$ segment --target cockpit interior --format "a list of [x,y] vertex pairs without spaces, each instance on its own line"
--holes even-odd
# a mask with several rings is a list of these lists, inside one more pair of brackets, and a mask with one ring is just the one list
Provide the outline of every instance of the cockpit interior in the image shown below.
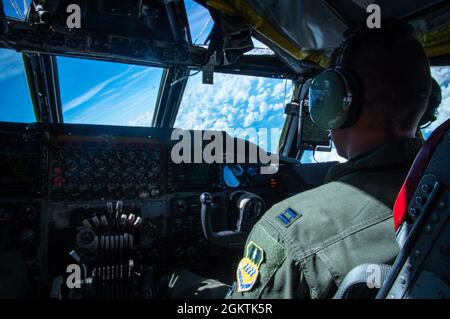
[[[267,209],[286,198],[321,185],[329,168],[339,161],[328,132],[314,126],[307,113],[307,90],[312,78],[324,69],[347,27],[367,19],[366,1],[303,1],[147,0],[54,0],[4,1],[0,3],[0,99],[0,190],[0,298],[105,299],[156,299],[158,281],[170,271],[182,267],[229,284],[233,283],[246,239],[255,224]],[[390,1],[374,1],[386,16],[404,19],[416,28],[436,74],[450,71],[450,4],[440,0]],[[263,120],[270,121],[268,141],[262,144],[261,129]],[[73,290],[66,283],[76,266],[80,276]],[[449,99],[445,103],[438,125],[448,118]],[[448,92],[449,80],[442,74],[440,86]],[[438,124],[422,132],[426,138]],[[231,123],[243,130],[227,130]]]

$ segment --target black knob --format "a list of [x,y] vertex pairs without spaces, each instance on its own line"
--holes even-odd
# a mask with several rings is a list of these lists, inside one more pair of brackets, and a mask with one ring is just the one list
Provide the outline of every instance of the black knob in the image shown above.
[[212,200],[212,197],[210,193],[205,192],[200,195],[200,202],[203,204],[207,204],[207,205],[211,204]]

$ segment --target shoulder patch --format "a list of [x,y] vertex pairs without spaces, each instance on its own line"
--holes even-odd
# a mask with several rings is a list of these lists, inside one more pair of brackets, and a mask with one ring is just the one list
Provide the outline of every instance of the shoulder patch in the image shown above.
[[295,211],[291,208],[288,208],[276,216],[276,219],[284,225],[282,226],[288,227],[296,220],[302,216],[302,214]]
[[258,277],[259,273],[259,268],[264,258],[264,252],[262,248],[252,241],[250,241],[246,248],[245,257],[240,260],[237,270],[237,292],[243,292],[250,291],[253,287]]

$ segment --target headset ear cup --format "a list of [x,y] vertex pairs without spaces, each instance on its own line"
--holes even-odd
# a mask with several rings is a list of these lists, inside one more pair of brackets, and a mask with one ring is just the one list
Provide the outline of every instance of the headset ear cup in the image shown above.
[[320,128],[326,130],[343,128],[354,124],[360,114],[353,114],[353,107],[355,100],[353,90],[353,77],[343,70],[339,68],[328,69],[316,76],[311,84],[309,92],[309,110],[312,121]]
[[441,103],[442,99],[442,94],[440,86],[438,82],[433,78],[431,78],[431,90],[429,99],[426,111],[424,113],[419,123],[419,127],[423,127],[428,125],[435,121],[437,117],[437,112],[438,108]]
[[358,76],[352,72],[348,70],[340,68],[339,71],[346,80],[348,85],[349,93],[351,96],[351,102],[349,111],[347,119],[343,126],[339,128],[347,128],[353,126],[359,119],[361,115],[364,96],[363,85]]

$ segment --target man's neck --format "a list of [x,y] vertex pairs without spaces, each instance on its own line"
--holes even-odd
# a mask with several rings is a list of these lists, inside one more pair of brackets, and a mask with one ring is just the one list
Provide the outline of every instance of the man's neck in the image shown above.
[[368,131],[363,134],[353,134],[349,137],[348,142],[346,149],[346,158],[351,159],[362,154],[382,145],[399,139],[413,138],[414,134],[407,133],[393,132]]

